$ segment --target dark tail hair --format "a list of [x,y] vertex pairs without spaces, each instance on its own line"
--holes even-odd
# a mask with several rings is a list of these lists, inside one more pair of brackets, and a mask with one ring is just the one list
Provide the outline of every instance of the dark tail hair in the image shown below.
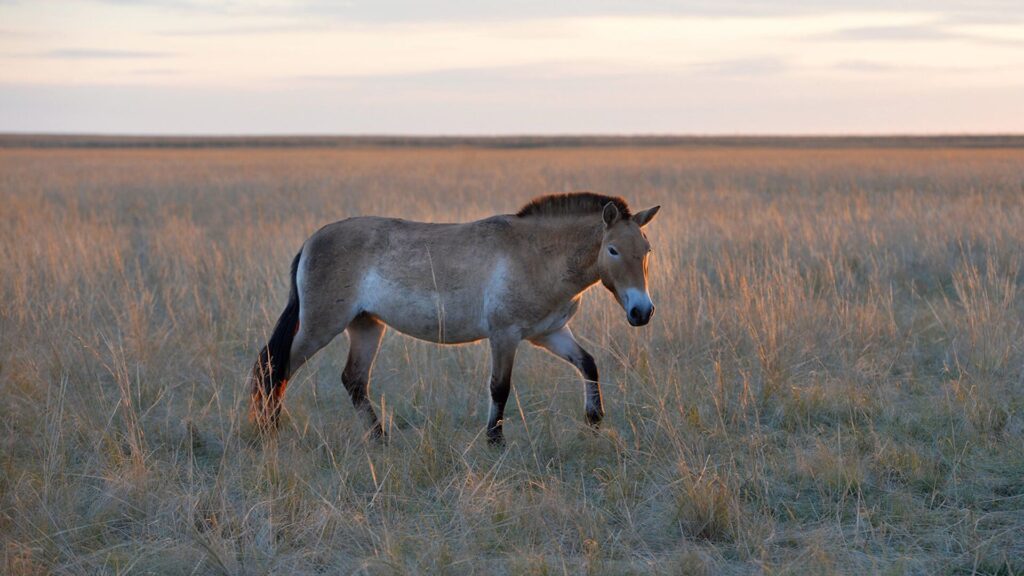
[[290,290],[287,305],[277,321],[267,345],[260,351],[252,371],[252,418],[262,424],[276,424],[281,408],[281,398],[287,383],[289,373],[290,353],[294,337],[298,330],[300,306],[296,283],[297,271],[302,252],[300,251],[292,261],[290,273]]

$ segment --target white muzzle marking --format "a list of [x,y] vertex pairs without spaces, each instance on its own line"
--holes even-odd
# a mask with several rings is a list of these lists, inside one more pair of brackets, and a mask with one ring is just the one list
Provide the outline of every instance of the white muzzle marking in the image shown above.
[[627,314],[627,318],[630,324],[634,326],[641,326],[647,324],[653,314],[654,306],[649,294],[645,291],[634,288],[629,288],[624,291],[622,301],[623,307]]

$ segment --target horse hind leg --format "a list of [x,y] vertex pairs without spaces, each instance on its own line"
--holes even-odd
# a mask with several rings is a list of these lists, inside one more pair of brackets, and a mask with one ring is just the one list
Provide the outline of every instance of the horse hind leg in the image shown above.
[[297,276],[299,259],[297,257],[292,270],[292,287],[288,305],[278,322],[268,343],[259,356],[253,371],[254,380],[252,390],[253,420],[263,429],[273,429],[278,425],[283,403],[283,397],[289,381],[309,359],[341,333],[356,314],[355,309],[332,306],[336,298],[325,298],[322,292],[311,291]]
[[350,344],[348,359],[342,375],[342,382],[349,394],[354,406],[367,422],[370,436],[384,440],[383,428],[368,397],[368,389],[371,372],[386,326],[374,316],[363,312],[350,322],[347,328]]
[[[283,398],[289,382],[299,369],[314,355],[333,340],[341,331],[340,329],[331,329],[304,319],[295,326],[288,354],[278,354],[286,361],[282,364],[270,364],[269,376],[257,381],[262,383],[253,387],[253,408],[254,420],[261,428],[272,429],[278,425],[283,405]],[[262,365],[258,360],[257,369]],[[260,355],[262,361],[265,352]]]

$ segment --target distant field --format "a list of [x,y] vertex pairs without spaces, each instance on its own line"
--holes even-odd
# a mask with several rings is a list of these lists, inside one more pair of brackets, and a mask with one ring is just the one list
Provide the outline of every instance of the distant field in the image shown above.
[[[4,574],[95,573],[641,574],[1024,573],[1024,293],[1024,150],[1019,143],[903,142],[675,144],[572,146],[379,145],[132,148],[25,143],[4,136],[0,141],[0,540]],[[276,440],[261,444],[247,425],[246,373],[285,302],[289,261],[306,237],[326,222],[366,213],[452,222],[512,212],[535,194],[582,189],[622,195],[635,207],[664,206],[648,232],[654,246],[650,287],[658,311],[650,326],[635,330],[601,287],[589,292],[572,327],[602,369],[607,417],[596,437],[583,426],[582,387],[573,368],[524,344],[519,353],[505,431],[508,450],[490,450],[482,437],[488,404],[486,346],[439,347],[387,333],[370,390],[393,440],[385,447],[369,443],[339,381],[347,344],[342,336],[303,369],[288,389],[286,422]]]

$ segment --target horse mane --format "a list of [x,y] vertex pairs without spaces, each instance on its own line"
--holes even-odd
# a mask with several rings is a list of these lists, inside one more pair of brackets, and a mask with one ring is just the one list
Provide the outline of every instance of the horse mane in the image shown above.
[[606,204],[612,202],[618,209],[622,218],[627,219],[631,217],[631,213],[627,204],[621,197],[604,195],[588,192],[575,192],[577,193],[553,194],[536,197],[518,211],[515,216],[522,218],[531,217],[579,215],[583,214],[600,213]]

